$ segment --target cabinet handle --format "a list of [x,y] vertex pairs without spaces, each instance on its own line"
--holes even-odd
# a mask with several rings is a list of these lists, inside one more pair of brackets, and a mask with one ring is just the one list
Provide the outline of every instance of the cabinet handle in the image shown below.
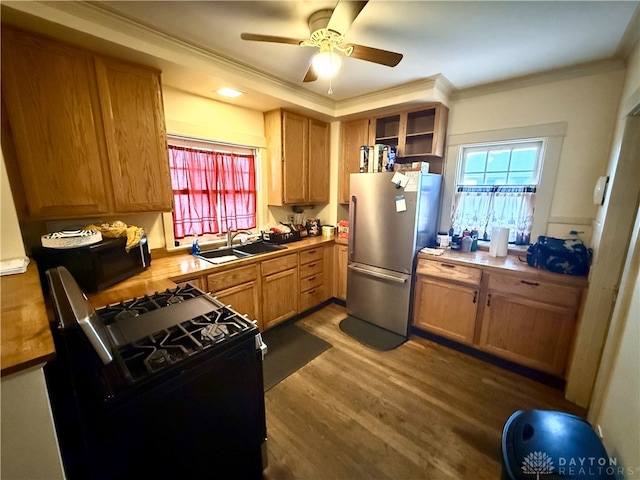
[[519,281],[523,284],[533,286],[539,286],[540,284],[541,283],[524,280]]
[[478,290],[475,290],[474,293],[473,300],[474,305],[477,301]]
[[311,254],[314,254],[316,252],[315,248],[314,250],[310,250],[305,253]]
[[307,265],[309,266],[307,267],[311,268],[316,266],[318,264],[316,263],[311,263]]
[[315,289],[313,290],[311,290],[307,292],[309,295],[313,295],[316,291]]
[[309,276],[307,280],[309,281],[311,281],[315,280],[316,277],[314,276],[310,277]]
[[487,307],[490,307],[491,303],[491,298],[492,294],[488,294],[487,299]]
[[446,263],[441,263],[441,266],[448,268],[455,268],[455,265],[454,264]]

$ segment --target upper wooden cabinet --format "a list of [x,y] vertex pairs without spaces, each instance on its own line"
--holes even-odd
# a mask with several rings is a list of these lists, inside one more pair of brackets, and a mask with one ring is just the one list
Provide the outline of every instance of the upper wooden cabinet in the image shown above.
[[340,166],[339,171],[338,198],[339,203],[349,203],[349,174],[359,172],[360,147],[364,145],[368,145],[369,131],[369,119],[360,119],[342,123],[341,130]]
[[349,174],[359,172],[360,146],[382,144],[397,148],[397,157],[405,161],[429,161],[431,173],[443,173],[443,165],[444,145],[448,115],[448,107],[439,103],[425,105],[409,110],[392,112],[383,116],[365,118],[342,123],[341,130],[340,166],[339,170],[338,203],[349,203]]
[[[442,158],[444,151],[444,143],[448,112],[448,108],[441,104],[433,104],[414,109],[374,118],[371,122],[370,140],[371,144],[384,144],[397,148],[397,156],[406,159],[413,158],[417,161],[426,160],[435,157]],[[439,170],[433,173],[441,173],[441,165],[438,165]]]
[[265,132],[267,147],[268,203],[277,206],[311,203],[329,203],[329,170],[330,166],[329,149],[329,124],[284,110],[279,109],[264,113]]
[[113,183],[114,203],[116,212],[168,211],[172,209],[172,195],[163,107],[159,72],[109,59],[97,57],[96,62],[97,75],[110,170]]
[[2,27],[2,85],[6,116],[3,120],[3,136],[10,135],[14,149],[5,158],[13,193],[25,198],[15,199],[20,219],[66,218],[115,213],[172,210],[172,200],[159,72],[94,55],[90,52],[45,38]]

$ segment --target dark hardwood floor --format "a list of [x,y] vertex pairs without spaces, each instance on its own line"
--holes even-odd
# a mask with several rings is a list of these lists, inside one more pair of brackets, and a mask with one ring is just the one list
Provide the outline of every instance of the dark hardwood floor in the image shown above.
[[413,479],[498,480],[501,473],[501,434],[504,423],[514,411],[534,408],[560,410],[584,416],[586,412],[565,400],[561,391],[415,336],[396,350],[381,352],[365,347],[342,332],[337,325],[346,314],[344,307],[330,305],[298,321],[298,325],[329,342],[333,346],[267,392],[266,399],[269,463],[263,477],[269,480],[292,479]]

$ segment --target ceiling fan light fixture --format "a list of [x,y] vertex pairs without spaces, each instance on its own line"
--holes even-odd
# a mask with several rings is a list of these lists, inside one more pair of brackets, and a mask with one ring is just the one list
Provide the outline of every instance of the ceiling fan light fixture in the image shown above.
[[235,98],[240,96],[244,94],[245,92],[228,87],[221,87],[215,92],[221,95],[230,98]]
[[324,50],[317,53],[312,60],[312,65],[315,71],[319,76],[326,77],[332,77],[337,73],[341,66],[342,61],[339,55],[330,50]]

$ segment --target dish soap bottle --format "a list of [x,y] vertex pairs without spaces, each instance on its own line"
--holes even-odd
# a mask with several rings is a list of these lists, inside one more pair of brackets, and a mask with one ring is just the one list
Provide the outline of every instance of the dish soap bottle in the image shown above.
[[192,245],[192,255],[198,255],[200,254],[200,250],[199,241],[197,234],[195,236],[194,234],[194,239]]

